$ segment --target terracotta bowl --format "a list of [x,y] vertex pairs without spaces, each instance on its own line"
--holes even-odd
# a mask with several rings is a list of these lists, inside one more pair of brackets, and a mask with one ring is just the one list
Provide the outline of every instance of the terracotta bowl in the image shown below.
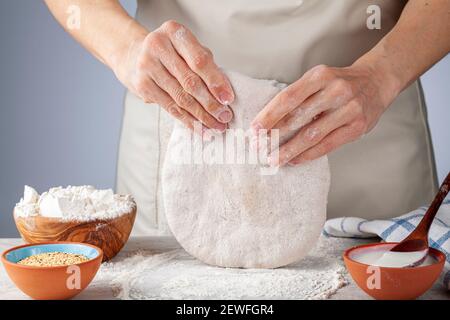
[[437,261],[430,265],[405,268],[376,267],[354,261],[352,258],[356,255],[366,250],[374,250],[382,248],[386,251],[398,243],[375,243],[353,247],[345,251],[343,256],[345,264],[353,279],[360,288],[373,298],[381,300],[407,300],[414,299],[420,296],[430,289],[441,273],[445,262],[445,254],[430,247],[429,254]]
[[[68,299],[74,297],[86,288],[95,276],[100,266],[103,254],[101,249],[88,244],[69,242],[50,242],[37,245],[30,244],[14,247],[4,252],[1,257],[2,262],[9,276],[18,288],[33,299],[46,300],[55,300]],[[90,260],[77,264],[69,266],[43,267],[28,266],[17,264],[17,262],[29,256],[46,252],[60,252],[80,254],[87,256]]]
[[95,220],[86,222],[68,221],[64,221],[58,218],[52,218],[39,216],[21,217],[14,214],[14,219],[18,230],[24,240],[28,243],[35,244],[56,241],[61,241],[80,242],[90,244],[103,249],[103,262],[112,259],[123,247],[127,241],[132,230],[136,215],[136,206],[132,211],[113,219]]

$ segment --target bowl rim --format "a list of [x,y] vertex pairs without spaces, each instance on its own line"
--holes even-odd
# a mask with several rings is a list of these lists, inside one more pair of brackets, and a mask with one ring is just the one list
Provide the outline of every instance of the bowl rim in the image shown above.
[[[433,255],[437,260],[437,262],[430,265],[423,265],[412,267],[389,267],[377,266],[382,269],[395,270],[422,270],[428,268],[432,268],[436,265],[440,265],[443,267],[445,263],[446,259],[445,254],[441,251],[435,248],[429,247],[429,251],[431,251]],[[377,243],[372,243],[354,246],[349,248],[344,251],[343,255],[344,261],[347,260],[355,264],[362,266],[368,267],[374,265],[371,265],[356,261],[349,256],[351,252],[357,249],[373,247],[377,246],[390,245],[394,245],[400,242],[379,242]]]
[[[4,265],[8,265],[25,269],[38,270],[62,269],[66,269],[70,266],[82,266],[89,263],[92,263],[92,261],[100,260],[101,263],[103,256],[103,250],[97,246],[86,243],[81,242],[61,241],[47,241],[49,242],[36,243],[30,244],[30,243],[12,247],[4,251],[1,256],[1,260]],[[29,247],[45,245],[49,245],[50,244],[57,244],[80,245],[90,247],[94,249],[98,252],[97,256],[93,258],[86,261],[74,264],[58,266],[35,266],[23,265],[9,261],[6,257],[7,254],[11,252],[22,248]]]

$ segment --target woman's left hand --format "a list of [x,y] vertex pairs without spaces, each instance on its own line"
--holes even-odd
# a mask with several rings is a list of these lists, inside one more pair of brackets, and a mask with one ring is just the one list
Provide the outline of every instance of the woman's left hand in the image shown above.
[[274,166],[281,166],[286,164],[297,165],[317,158],[329,153],[342,145],[357,139],[373,128],[382,114],[398,94],[397,87],[386,74],[382,74],[373,68],[355,64],[345,68],[334,68],[321,65],[316,67],[305,73],[303,77],[288,87],[271,100],[252,122],[252,130],[256,136],[261,129],[279,129],[280,139],[289,135],[293,136],[278,149],[277,156],[273,153],[269,160],[270,164]]

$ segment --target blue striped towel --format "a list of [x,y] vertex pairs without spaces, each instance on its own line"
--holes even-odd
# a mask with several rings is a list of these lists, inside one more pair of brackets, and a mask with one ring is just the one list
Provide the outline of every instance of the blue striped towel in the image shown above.
[[[328,220],[325,224],[323,232],[325,236],[361,238],[379,237],[388,242],[399,242],[408,236],[420,222],[428,207],[422,207],[397,218],[382,220],[367,220],[359,218],[349,217],[337,218]],[[446,256],[446,262],[444,267],[443,280],[445,287],[450,291],[450,200],[446,200],[441,206],[430,230],[429,235],[429,244],[433,247],[443,252]]]

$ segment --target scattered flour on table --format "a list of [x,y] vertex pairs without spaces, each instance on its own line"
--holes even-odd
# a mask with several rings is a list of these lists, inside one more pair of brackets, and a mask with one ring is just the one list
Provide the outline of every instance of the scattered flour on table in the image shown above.
[[137,251],[120,261],[103,264],[96,278],[97,285],[113,287],[116,296],[121,299],[277,299],[327,299],[339,289],[347,284],[346,271],[339,256],[327,253],[327,247],[319,244],[317,248],[301,261],[295,264],[277,269],[243,269],[214,267],[205,264],[193,258],[182,249],[178,249],[162,253],[154,253],[147,251]]
[[39,215],[46,217],[58,218],[68,221],[90,221],[98,219],[112,219],[131,212],[135,208],[136,204],[130,195],[122,195],[114,194],[112,189],[98,190],[91,186],[69,186],[65,188],[61,187],[52,188],[40,195],[31,187],[25,185],[23,198],[17,203],[14,210],[14,214],[19,217],[26,217]]

